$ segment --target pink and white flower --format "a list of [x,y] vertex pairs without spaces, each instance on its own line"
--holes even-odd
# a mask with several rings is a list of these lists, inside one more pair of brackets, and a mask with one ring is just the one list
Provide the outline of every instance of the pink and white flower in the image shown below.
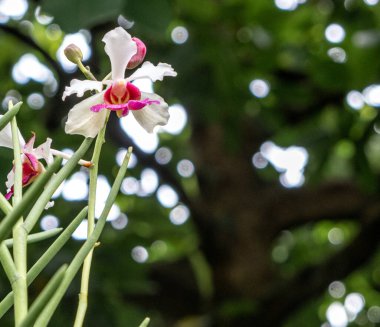
[[[169,119],[168,104],[157,94],[141,92],[132,82],[137,79],[148,78],[153,82],[161,80],[166,76],[176,76],[177,74],[169,64],[160,63],[156,66],[149,62],[144,62],[141,67],[128,77],[124,77],[127,68],[134,68],[143,60],[146,51],[145,46],[139,39],[133,37],[120,26],[105,34],[102,40],[105,44],[105,52],[109,56],[111,64],[111,80],[100,82],[89,80],[72,80],[63,94],[63,100],[68,96],[74,94],[81,98],[87,90],[94,90],[99,92],[75,105],[69,113],[65,128],[66,133],[82,135],[86,137],[95,137],[106,122],[106,109],[116,112],[119,117],[124,117],[131,111],[137,121],[149,133],[153,132],[154,127],[158,125],[166,125]],[[103,90],[104,83],[107,87]]]
[[[49,138],[42,144],[35,148],[34,149],[35,137],[35,133],[32,133],[32,137],[26,143],[19,132],[19,141],[22,148],[22,187],[26,186],[30,184],[44,171],[44,167],[39,160],[44,159],[48,165],[53,162],[53,156],[51,148],[50,149],[52,140]],[[13,148],[11,129],[10,125],[8,123],[4,129],[0,131],[0,146],[9,148]],[[14,177],[15,177],[14,168],[8,173],[6,182],[7,190],[6,199],[10,199],[13,195]]]

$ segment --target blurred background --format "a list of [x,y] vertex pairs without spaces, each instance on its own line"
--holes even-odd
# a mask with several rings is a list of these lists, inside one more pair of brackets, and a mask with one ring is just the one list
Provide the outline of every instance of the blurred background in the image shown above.
[[[95,0],[0,0],[0,113],[5,112],[9,99],[25,102],[17,119],[25,139],[33,131],[37,133],[37,145],[50,136],[54,147],[69,153],[77,148],[83,138],[64,134],[63,127],[69,109],[80,100],[73,96],[61,102],[62,91],[72,78],[84,79],[74,66],[63,57],[63,48],[73,42],[82,49],[85,63],[100,80],[110,72],[110,64],[100,41],[106,32],[129,21],[135,22],[129,32],[144,41],[148,50],[146,61],[171,63],[179,75],[160,82],[139,81],[141,90],[158,92],[169,103],[171,118],[168,125],[149,135],[129,116],[120,120],[114,115],[109,123],[100,168],[97,213],[101,210],[126,148],[133,145],[134,151],[127,175],[93,260],[86,326],[138,326],[145,316],[151,317],[151,327],[268,326],[312,326],[335,327],[380,325],[380,118],[380,5],[378,0]],[[67,225],[84,205],[88,191],[88,171],[79,168],[54,195],[55,206],[46,211],[37,230]],[[31,286],[31,299],[40,292],[52,274],[62,263],[70,261],[85,237],[86,226],[84,222],[56,259]],[[52,326],[70,326],[76,311],[79,282],[77,277],[53,319]],[[4,194],[6,173],[11,169],[11,151],[1,150],[0,155],[0,189]],[[51,241],[29,246],[31,266]],[[0,293],[2,297],[10,290],[5,275],[0,273]],[[12,326],[13,315],[10,311],[1,326]]]

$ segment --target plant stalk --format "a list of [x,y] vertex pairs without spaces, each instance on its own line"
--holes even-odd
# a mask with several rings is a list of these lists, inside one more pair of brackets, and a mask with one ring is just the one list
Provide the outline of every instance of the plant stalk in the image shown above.
[[[97,137],[92,158],[91,161],[93,165],[90,169],[89,180],[88,218],[88,222],[87,237],[90,237],[95,227],[95,214],[96,194],[99,160],[102,146],[105,141],[105,131],[110,112],[108,110],[106,121],[103,127]],[[93,253],[93,249],[91,249],[84,261],[81,280],[81,286],[79,295],[79,299],[77,311],[74,323],[74,327],[81,327],[83,324],[88,305],[88,294],[90,273]]]
[[[19,326],[21,322],[27,314],[28,308],[28,297],[26,277],[27,271],[27,235],[26,231],[23,227],[23,219],[21,216],[13,228],[13,255],[16,271],[16,276],[12,283],[12,288],[14,292],[15,325]],[[17,206],[22,200],[22,154],[19,139],[19,133],[16,118],[12,117],[11,124],[12,138],[14,154],[14,182],[13,207]],[[9,102],[9,109],[12,109],[13,105],[12,102]]]

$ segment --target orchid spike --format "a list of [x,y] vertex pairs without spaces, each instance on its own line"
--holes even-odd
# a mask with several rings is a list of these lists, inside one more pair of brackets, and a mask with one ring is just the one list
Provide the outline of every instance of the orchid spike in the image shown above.
[[70,95],[75,94],[79,97],[83,96],[85,91],[94,90],[100,92],[78,103],[70,110],[65,128],[67,134],[77,134],[93,138],[97,135],[106,122],[106,109],[117,113],[118,117],[124,117],[131,111],[138,122],[147,132],[152,133],[155,126],[167,124],[169,116],[167,103],[157,94],[141,92],[132,82],[137,79],[148,78],[153,82],[161,80],[166,76],[176,76],[177,74],[169,64],[160,63],[156,66],[149,62],[144,62],[141,67],[128,77],[124,77],[127,68],[133,68],[140,64],[145,57],[146,49],[142,41],[136,38],[132,38],[130,34],[121,27],[118,27],[105,34],[103,39],[106,54],[109,56],[111,64],[111,79],[104,82],[108,87],[103,91],[103,83],[89,80],[72,80],[63,94],[63,100]]

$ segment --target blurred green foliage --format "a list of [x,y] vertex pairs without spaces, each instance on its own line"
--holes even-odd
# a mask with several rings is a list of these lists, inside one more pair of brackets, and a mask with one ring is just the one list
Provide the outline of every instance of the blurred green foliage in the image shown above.
[[[67,111],[76,99],[61,103],[59,94],[46,93],[46,86],[32,80],[25,84],[18,84],[12,77],[13,66],[24,53],[32,53],[52,70],[58,80],[60,92],[72,77],[83,78],[77,73],[58,72],[47,60],[47,55],[56,60],[56,52],[66,34],[87,28],[92,34],[93,57],[87,62],[100,79],[111,69],[100,40],[106,30],[116,26],[119,13],[136,25],[129,31],[145,41],[148,47],[147,61],[171,63],[178,73],[178,78],[156,83],[155,90],[171,104],[182,103],[187,110],[189,122],[180,135],[160,134],[160,145],[170,148],[174,157],[165,167],[191,199],[208,192],[196,175],[186,179],[178,174],[176,167],[179,160],[189,158],[195,162],[196,171],[208,172],[207,178],[213,178],[212,170],[204,170],[201,153],[211,149],[199,149],[200,142],[194,142],[201,127],[221,125],[223,129],[223,153],[227,157],[244,151],[247,162],[259,150],[262,143],[269,140],[282,147],[295,145],[307,148],[309,159],[305,172],[305,187],[313,187],[329,181],[348,180],[355,182],[369,198],[379,194],[380,145],[378,108],[367,103],[355,111],[346,100],[346,95],[353,90],[361,92],[369,86],[380,82],[380,5],[371,6],[360,0],[333,1],[321,0],[301,2],[292,10],[282,10],[269,0],[239,0],[203,1],[185,0],[71,1],[46,0],[29,2],[29,9],[21,20],[11,20],[2,26],[10,27],[12,31],[0,27],[0,47],[7,50],[0,54],[0,93],[5,100],[13,89],[25,103],[19,115],[19,124],[26,139],[30,131],[36,131],[39,143],[51,136],[55,148],[76,148],[82,137],[64,135],[62,128]],[[128,226],[120,231],[108,225],[95,252],[92,272],[87,326],[137,326],[146,315],[152,318],[151,326],[208,326],[207,317],[216,313],[227,319],[248,315],[257,309],[255,299],[234,296],[200,312],[189,312],[175,322],[160,311],[162,303],[146,300],[156,294],[166,295],[166,290],[151,277],[160,266],[176,267],[176,263],[186,261],[195,277],[195,284],[183,279],[182,271],[178,271],[179,283],[195,285],[195,291],[207,297],[208,270],[215,267],[205,265],[203,253],[198,256],[200,243],[197,222],[190,220],[178,226],[169,221],[170,208],[161,206],[154,193],[144,196],[120,194],[116,203],[128,217]],[[361,231],[361,223],[349,217],[338,222],[332,216],[283,231],[277,235],[270,251],[273,269],[283,278],[290,278],[309,265],[316,265],[348,245]],[[380,256],[378,252],[371,261],[345,278],[346,294],[359,291],[365,299],[365,310],[349,325],[374,326],[364,314],[369,308],[380,304]],[[331,302],[344,300],[331,298],[327,289],[323,295],[318,294],[290,317],[285,326],[321,326],[326,320],[326,311]],[[66,326],[75,314],[79,281],[76,280],[54,318],[54,327]],[[63,263],[71,259],[81,242],[73,240],[31,289],[31,299],[43,288],[48,277]],[[48,213],[59,217],[61,226],[66,226],[83,205],[79,202],[68,203],[59,196]],[[115,156],[121,144],[109,141],[104,148],[100,171],[110,182],[115,175],[117,165]],[[252,167],[263,185],[279,185],[279,173],[269,164],[264,170]],[[340,44],[329,43],[325,36],[326,27],[332,23],[341,24],[347,34]],[[255,97],[248,88],[253,79],[263,79],[270,84],[270,93],[264,98]],[[184,44],[174,44],[170,32],[178,25],[187,27],[189,38]],[[40,111],[31,109],[26,100],[30,93],[44,93],[46,102]],[[1,172],[0,185],[4,185],[6,173],[12,166],[10,152],[0,151]],[[144,246],[150,255],[147,263],[136,263],[130,254],[135,246]],[[128,174],[139,180],[143,169],[152,162],[143,158]],[[30,264],[35,261],[46,246],[46,242],[30,246]],[[41,24],[35,14],[36,6],[41,6],[43,13],[55,17],[50,24]],[[345,54],[345,60],[328,56],[328,50],[338,46]],[[9,289],[4,275],[0,277],[0,296],[4,295]],[[5,325],[9,325],[13,317],[9,314]],[[27,43],[14,30],[27,37]],[[160,182],[165,179],[159,170]]]

